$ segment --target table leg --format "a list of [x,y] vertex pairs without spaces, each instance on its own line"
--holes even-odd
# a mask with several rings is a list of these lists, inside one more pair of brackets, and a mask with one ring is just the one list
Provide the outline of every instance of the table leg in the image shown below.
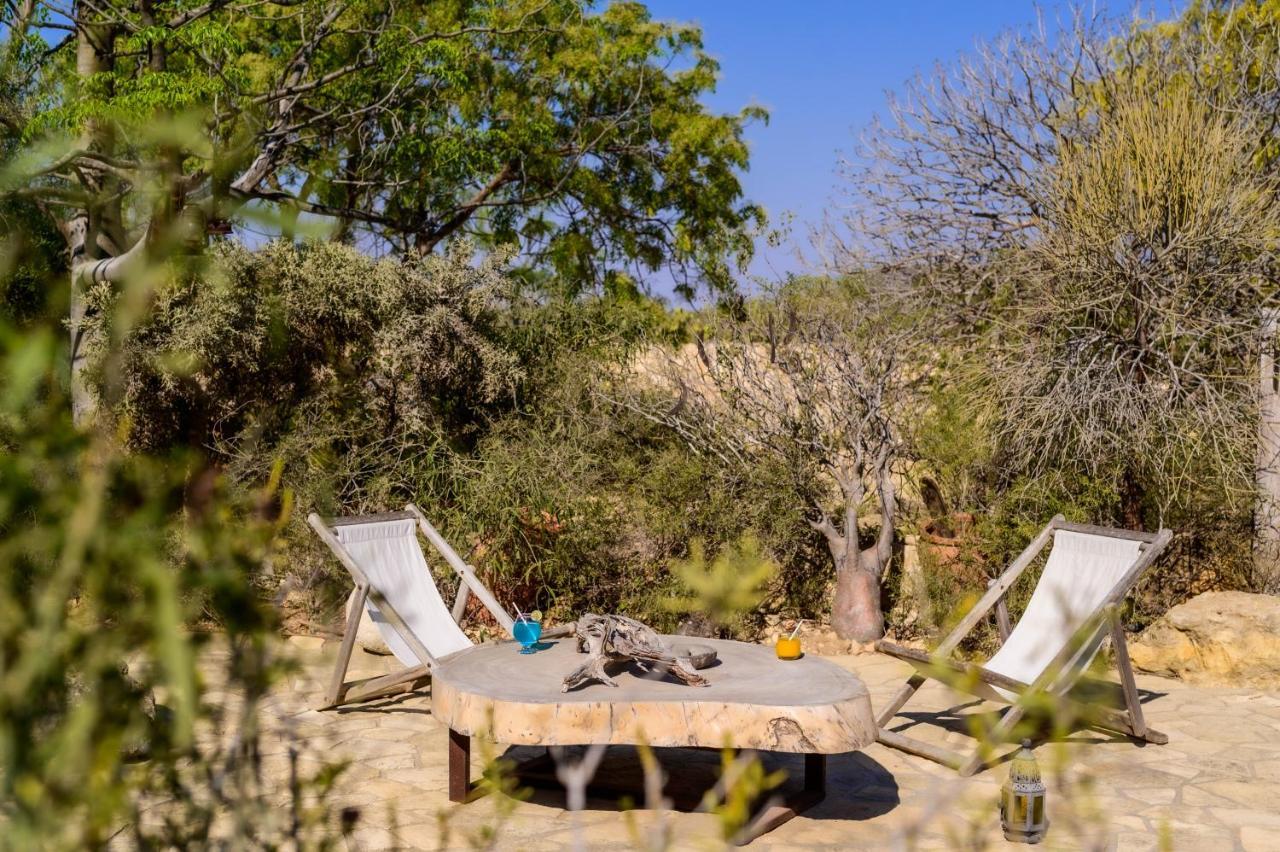
[[821,801],[825,798],[827,756],[823,754],[804,754],[804,778],[801,790],[786,797],[780,803],[767,806],[757,813],[735,839],[735,845],[745,846],[758,837],[771,831]]
[[471,791],[470,774],[470,736],[450,729],[449,734],[448,760],[449,764],[449,799],[453,802],[466,802]]
[[804,786],[805,791],[815,793],[821,797],[825,796],[826,784],[827,754],[804,754],[805,765]]

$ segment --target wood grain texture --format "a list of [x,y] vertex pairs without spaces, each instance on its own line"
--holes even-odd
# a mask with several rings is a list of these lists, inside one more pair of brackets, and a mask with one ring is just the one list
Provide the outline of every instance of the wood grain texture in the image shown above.
[[578,620],[575,634],[578,652],[586,654],[587,660],[564,678],[561,691],[566,692],[593,683],[600,683],[614,688],[618,685],[608,674],[609,667],[618,668],[621,664],[633,663],[645,673],[667,674],[690,686],[704,687],[709,683],[695,672],[692,665],[679,661],[656,632],[639,621],[618,615],[599,615],[587,613]]
[[693,689],[671,678],[639,675],[633,668],[612,672],[617,687],[594,684],[566,693],[559,692],[562,678],[580,665],[582,659],[571,640],[551,643],[534,655],[521,656],[515,644],[482,645],[453,654],[434,670],[431,710],[440,722],[461,733],[490,736],[499,743],[522,745],[648,744],[657,747],[734,747],[796,753],[834,754],[857,750],[875,741],[877,731],[867,689],[855,675],[819,657],[780,662],[769,647],[722,640],[701,640],[716,649],[720,662],[702,672],[709,686]]

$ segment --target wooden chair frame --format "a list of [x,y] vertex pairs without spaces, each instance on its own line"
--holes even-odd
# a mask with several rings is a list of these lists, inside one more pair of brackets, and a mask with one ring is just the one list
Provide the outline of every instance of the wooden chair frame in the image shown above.
[[[1023,698],[1039,693],[1051,694],[1075,718],[1084,720],[1090,725],[1156,744],[1167,744],[1168,736],[1146,726],[1119,616],[1119,605],[1144,572],[1156,561],[1173,537],[1167,528],[1153,534],[1071,523],[1059,514],[1048,523],[1000,577],[990,583],[987,591],[931,655],[881,640],[876,649],[919,666],[931,666],[931,674],[914,673],[885,706],[877,719],[879,743],[950,766],[968,777],[985,765],[983,744],[967,755],[889,730],[888,725],[929,676],[970,692],[964,683],[977,681],[1017,693],[1019,697],[1005,712],[991,733],[992,744],[1004,743],[1027,711]],[[994,610],[1001,643],[1012,632],[1005,598],[1013,585],[1050,542],[1057,529],[1143,542],[1139,557],[1108,594],[1101,607],[1074,642],[1070,642],[1031,685],[952,658],[952,653],[981,620]],[[1110,633],[1124,698],[1123,712],[1077,702],[1066,694],[1080,680],[1102,635]]]
[[[326,522],[313,512],[308,517],[308,523],[349,572],[355,584],[356,594],[346,618],[345,630],[323,710],[416,689],[428,680],[432,670],[439,662],[409,628],[392,603],[372,584],[334,532],[337,527],[398,520],[416,520],[418,529],[460,578],[460,586],[451,610],[452,619],[461,626],[469,596],[474,593],[507,634],[512,632],[513,620],[479,579],[473,567],[466,563],[430,523],[416,506],[410,502],[403,511],[339,518]],[[367,598],[371,599],[386,620],[404,640],[421,663],[387,675],[349,682],[345,680]],[[570,624],[543,633],[544,637],[568,635],[575,627]]]

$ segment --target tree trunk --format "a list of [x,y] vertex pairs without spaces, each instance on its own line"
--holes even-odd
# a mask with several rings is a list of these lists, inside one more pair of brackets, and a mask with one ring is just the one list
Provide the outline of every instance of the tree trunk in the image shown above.
[[1119,489],[1120,495],[1123,526],[1127,529],[1138,531],[1144,530],[1144,516],[1145,490],[1134,471],[1128,467],[1122,476]]
[[70,337],[70,374],[69,389],[73,422],[78,426],[86,426],[92,418],[96,405],[87,374],[88,360],[84,326],[87,310],[83,287],[73,272],[70,277],[69,333]]
[[832,626],[839,637],[862,642],[874,641],[884,636],[884,619],[881,607],[881,593],[879,579],[875,574],[864,569],[855,558],[850,564],[838,567],[832,613]]
[[1271,593],[1280,592],[1280,378],[1275,357],[1277,333],[1280,329],[1280,311],[1268,308],[1262,316],[1262,347],[1260,356],[1258,450],[1255,478],[1258,489],[1253,548],[1255,582],[1259,590]]
[[[86,210],[73,217],[66,230],[69,254],[70,288],[69,330],[70,336],[70,391],[73,420],[79,426],[87,425],[96,408],[96,401],[88,382],[86,342],[83,326],[87,311],[85,296],[86,277],[83,273],[87,264],[114,253],[105,248],[113,247],[116,253],[122,251],[123,228],[119,214],[119,199],[103,200],[95,198]],[[76,73],[82,82],[110,68],[116,30],[112,25],[92,22],[95,12],[81,3],[76,3],[77,14],[82,20],[77,29]],[[86,123],[82,143],[88,150],[109,151],[111,146],[110,130],[108,124],[90,118]],[[81,181],[90,194],[104,196],[108,184],[99,176],[83,175]]]

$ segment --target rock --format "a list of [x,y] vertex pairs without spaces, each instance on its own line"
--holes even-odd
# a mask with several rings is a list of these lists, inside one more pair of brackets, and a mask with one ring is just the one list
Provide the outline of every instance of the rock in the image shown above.
[[1280,688],[1280,597],[1242,592],[1207,592],[1173,608],[1148,628],[1130,648],[1131,661],[1138,670],[1160,675],[1178,677],[1194,683],[1271,688]]
[[[368,653],[381,656],[389,656],[392,652],[383,639],[377,627],[365,612],[361,617],[357,634],[356,645]],[[355,600],[355,592],[354,589],[345,606],[349,619]]]
[[809,624],[798,633],[802,641],[802,648],[804,652],[824,656],[839,656],[851,653],[851,644],[850,640],[840,638],[833,629],[825,625],[812,629],[807,629]]
[[692,613],[680,621],[676,631],[678,635],[705,638],[716,638],[719,633],[715,624],[710,618],[701,613]]
[[[875,652],[875,642],[861,643],[839,637],[829,624],[806,619],[796,635],[801,641],[802,651],[806,654],[821,656],[835,656],[856,655]],[[798,619],[766,617],[756,639],[759,643],[772,646],[780,636],[791,635]]]
[[326,639],[322,636],[303,634],[296,634],[286,637],[286,646],[301,654],[319,654],[323,649]]

